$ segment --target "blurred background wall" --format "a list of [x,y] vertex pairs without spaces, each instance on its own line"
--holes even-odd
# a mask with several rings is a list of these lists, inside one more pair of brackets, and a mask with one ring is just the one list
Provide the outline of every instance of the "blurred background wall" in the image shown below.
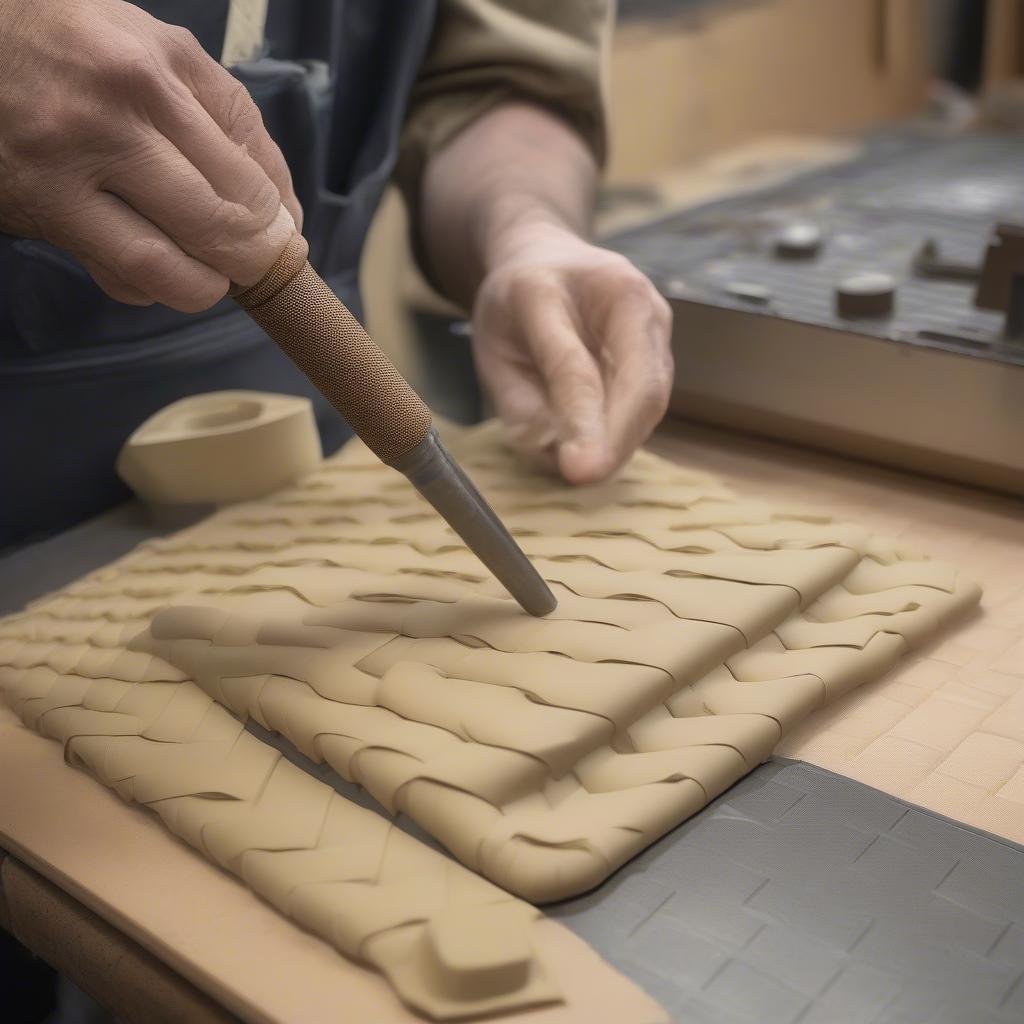
[[[614,33],[609,41],[608,82],[611,153],[598,228],[615,222],[614,208],[624,200],[648,193],[670,203],[697,181],[706,193],[709,176],[725,173],[715,159],[733,152],[760,153],[763,160],[819,154],[884,125],[923,114],[938,97],[961,96],[970,105],[978,97],[1011,95],[1024,72],[1024,0],[619,0]],[[428,291],[408,258],[404,209],[394,193],[383,203],[364,256],[363,283],[369,330],[414,380],[423,380],[426,362],[446,359],[440,346],[453,341],[446,335],[454,310]],[[424,342],[435,327],[445,337]]]

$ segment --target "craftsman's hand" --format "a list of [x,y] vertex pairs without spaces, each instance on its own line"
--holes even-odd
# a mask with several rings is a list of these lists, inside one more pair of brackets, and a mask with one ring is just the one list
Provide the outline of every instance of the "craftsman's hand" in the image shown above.
[[199,311],[219,301],[232,282],[249,286],[261,278],[302,220],[284,158],[265,130],[259,113],[244,87],[208,56],[187,30],[163,24],[131,4],[115,0],[0,0],[0,231],[44,239],[75,254],[110,297],[141,306],[157,300],[181,311]]
[[623,257],[587,243],[571,231],[553,224],[526,225],[502,245],[503,256],[485,277],[477,293],[473,313],[473,343],[478,372],[505,424],[509,441],[524,454],[578,484],[601,480],[620,466],[647,437],[666,412],[673,372],[670,348],[671,312],[650,281]]

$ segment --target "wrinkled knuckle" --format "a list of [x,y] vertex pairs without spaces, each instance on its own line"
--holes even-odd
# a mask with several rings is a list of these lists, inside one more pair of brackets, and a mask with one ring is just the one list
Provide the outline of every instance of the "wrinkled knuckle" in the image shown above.
[[609,253],[596,271],[596,283],[610,294],[620,298],[630,298],[634,293],[636,283],[637,271],[627,258],[617,253]]
[[578,392],[592,394],[600,393],[600,377],[598,373],[584,366],[573,366],[566,375],[566,379]]
[[620,253],[609,253],[607,265],[609,272],[618,278],[627,281],[631,280],[639,274],[633,263],[624,255]]
[[203,127],[202,121],[197,115],[197,109],[193,94],[179,79],[170,78],[162,84],[160,99],[161,107],[174,116],[177,123],[191,131],[201,131]]
[[634,269],[632,263],[624,254],[602,248],[601,252],[604,254],[606,265],[609,269],[619,272]]
[[129,282],[135,283],[148,272],[152,264],[152,243],[144,240],[133,240],[113,254],[113,265],[117,275]]
[[195,35],[185,27],[166,23],[162,28],[162,33],[165,41],[171,51],[189,59],[195,58],[204,52]]
[[191,313],[197,313],[202,312],[216,305],[225,295],[227,291],[227,284],[221,285],[212,283],[191,290],[187,295],[174,301],[174,308],[182,312]]
[[281,196],[275,184],[265,175],[261,174],[246,197],[244,204],[244,215],[257,230],[264,230],[273,223],[279,212],[281,205]]
[[102,64],[103,68],[100,74],[101,82],[119,99],[123,97],[135,101],[147,102],[163,92],[165,80],[164,76],[153,54],[141,45],[130,44]]
[[589,359],[571,350],[567,350],[558,356],[553,363],[551,369],[551,376],[557,378],[571,386],[573,390],[591,392],[600,390],[600,373]]
[[620,286],[624,296],[638,302],[649,302],[656,305],[658,298],[649,280],[634,267],[630,264],[628,270],[623,275]]
[[134,286],[158,277],[170,267],[172,255],[167,245],[156,239],[132,239],[114,255],[114,269],[119,277]]
[[564,379],[576,378],[583,375],[580,361],[572,350],[567,348],[552,354],[547,361],[547,374],[553,378]]
[[236,239],[243,235],[248,224],[248,211],[243,207],[218,196],[216,203],[202,228],[198,241],[205,248],[214,248],[220,245],[229,245]]
[[193,33],[184,27],[169,24],[162,26],[162,42],[165,56],[169,66],[174,69],[178,76],[194,85],[207,81],[211,72],[221,72],[220,66],[216,62],[206,51]]
[[113,86],[119,86],[144,80],[152,68],[152,56],[140,42],[123,38],[118,41],[117,49],[106,48],[98,56],[96,74],[101,81]]
[[229,129],[229,134],[236,136],[245,136],[262,127],[262,119],[259,110],[247,89],[242,83],[236,80],[232,80],[227,89],[225,118]]
[[236,256],[240,244],[258,244],[280,206],[280,201],[275,199],[272,206],[269,201],[261,201],[261,208],[255,211],[247,204],[234,202],[219,198],[215,208],[207,219],[195,241],[199,248],[223,261]]

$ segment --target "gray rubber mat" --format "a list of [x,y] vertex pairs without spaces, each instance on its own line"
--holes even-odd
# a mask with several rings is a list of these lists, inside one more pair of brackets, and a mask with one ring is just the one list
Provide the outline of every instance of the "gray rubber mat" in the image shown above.
[[604,957],[659,999],[677,1021],[712,1024],[823,1024],[828,1021],[849,1024],[976,1024],[1024,1021],[1024,849],[975,832],[868,787],[807,765],[770,761],[630,863],[596,892],[546,909],[591,943]]
[[140,542],[169,532],[150,524],[141,505],[133,501],[115,507],[60,534],[15,548],[0,551],[0,615],[11,614],[21,610],[26,604],[91,572],[128,553]]

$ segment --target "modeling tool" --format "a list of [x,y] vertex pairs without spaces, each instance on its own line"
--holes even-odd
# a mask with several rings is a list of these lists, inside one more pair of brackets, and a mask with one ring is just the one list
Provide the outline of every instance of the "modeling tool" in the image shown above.
[[307,261],[307,241],[296,235],[261,281],[233,297],[319,389],[381,461],[402,472],[528,613],[541,617],[556,608],[556,598],[483,497],[447,451],[433,427],[430,410]]

